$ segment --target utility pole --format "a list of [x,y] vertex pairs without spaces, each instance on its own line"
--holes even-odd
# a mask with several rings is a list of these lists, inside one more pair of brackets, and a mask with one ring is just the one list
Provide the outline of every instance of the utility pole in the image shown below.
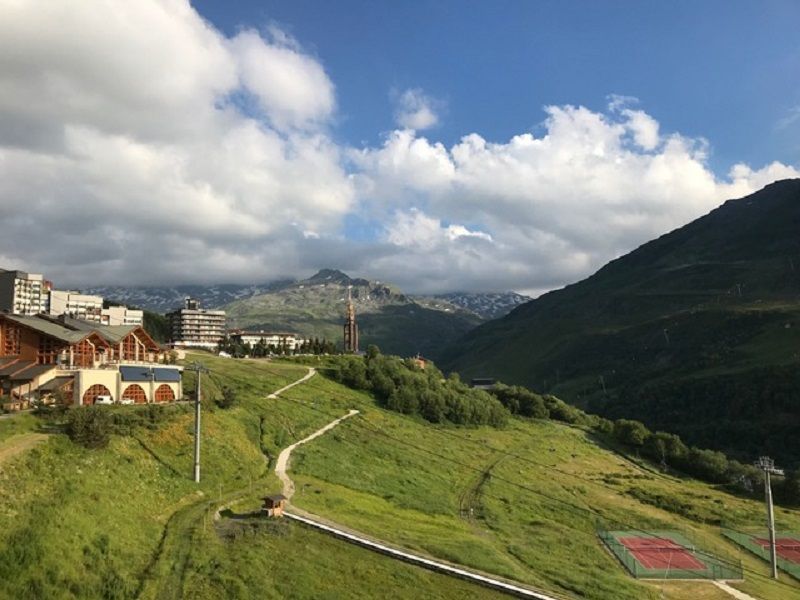
[[200,362],[194,362],[192,368],[196,373],[195,415],[194,442],[194,482],[200,483],[200,420],[201,398],[201,376],[203,372],[210,372]]
[[765,499],[767,507],[767,524],[769,536],[771,570],[773,579],[778,579],[777,566],[777,559],[775,533],[774,516],[770,477],[771,474],[784,475],[784,471],[775,467],[773,459],[766,456],[761,456],[754,465],[765,473]]

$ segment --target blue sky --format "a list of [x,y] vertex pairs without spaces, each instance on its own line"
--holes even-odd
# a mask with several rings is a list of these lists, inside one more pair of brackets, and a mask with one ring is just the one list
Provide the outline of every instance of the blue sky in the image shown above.
[[725,200],[745,196],[778,179],[800,176],[800,46],[797,42],[798,2],[541,2],[537,1],[431,2],[138,0],[133,2],[51,0],[43,6],[25,2],[0,4],[0,213],[6,226],[0,240],[0,266],[44,273],[58,285],[79,287],[110,284],[249,283],[308,276],[320,268],[338,268],[352,275],[393,282],[412,293],[515,290],[535,295],[584,278],[613,258],[709,212]]
[[200,0],[193,3],[202,15],[231,36],[244,26],[260,28],[276,22],[319,58],[336,85],[340,112],[334,131],[351,145],[374,144],[393,126],[390,90],[421,88],[447,105],[434,137],[450,146],[465,134],[476,131],[491,141],[503,141],[524,130],[534,129],[543,118],[542,106],[576,104],[602,110],[610,93],[633,96],[667,129],[712,142],[711,166],[721,173],[740,160],[754,165],[778,160],[795,164],[800,156],[800,118],[788,126],[780,126],[800,104],[800,44],[797,40],[800,2],[687,1],[667,2],[416,1],[402,2],[296,0],[292,1],[225,2]]

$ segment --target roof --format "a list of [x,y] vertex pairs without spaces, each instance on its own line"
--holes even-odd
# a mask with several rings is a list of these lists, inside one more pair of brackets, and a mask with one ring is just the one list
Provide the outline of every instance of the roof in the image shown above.
[[101,335],[104,339],[110,343],[117,343],[122,340],[130,333],[139,327],[138,325],[119,325],[117,326],[103,325],[83,320],[68,317],[63,320],[67,325],[82,331],[89,332],[94,331]]
[[56,365],[50,364],[32,364],[17,372],[10,376],[10,381],[30,381],[43,374],[56,368]]
[[59,389],[75,379],[71,376],[60,376],[54,378],[47,382],[39,386],[38,390],[41,391],[51,392],[55,391]]
[[4,314],[4,318],[49,336],[71,344],[80,342],[87,337],[91,332],[72,329],[39,316],[32,316]]
[[279,502],[284,500],[288,500],[288,498],[282,494],[276,494],[274,495],[267,496],[263,499],[267,500],[271,500],[274,502]]
[[152,380],[156,382],[179,382],[181,379],[181,371],[177,368],[168,368],[160,367],[152,368],[148,366],[120,366],[119,368],[123,382],[146,382]]
[[0,377],[9,377],[23,370],[36,365],[36,363],[32,361],[14,360],[7,363],[0,367]]

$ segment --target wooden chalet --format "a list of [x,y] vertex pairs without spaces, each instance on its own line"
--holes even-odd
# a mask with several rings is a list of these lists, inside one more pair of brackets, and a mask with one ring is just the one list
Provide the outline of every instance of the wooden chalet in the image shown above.
[[84,405],[93,404],[99,396],[109,396],[112,400],[135,403],[174,401],[182,396],[180,370],[174,367],[158,366],[163,357],[161,348],[140,325],[106,326],[66,317],[26,316],[0,313],[0,406],[7,410],[26,408],[34,398],[46,402],[60,397],[70,404]]

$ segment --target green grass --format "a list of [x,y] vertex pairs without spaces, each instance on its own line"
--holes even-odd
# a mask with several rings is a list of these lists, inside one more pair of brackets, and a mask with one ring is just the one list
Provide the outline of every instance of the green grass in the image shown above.
[[[288,391],[285,403],[317,401],[316,410],[327,410],[333,418],[351,406],[362,409],[362,416],[343,422],[335,431],[296,451],[291,468],[298,490],[294,502],[300,507],[373,536],[441,558],[548,589],[594,598],[658,598],[659,590],[650,583],[634,582],[599,543],[596,533],[598,522],[627,524],[646,529],[675,529],[685,532],[703,548],[738,559],[737,550],[719,535],[718,522],[757,523],[763,518],[761,504],[742,499],[701,483],[660,474],[656,469],[642,467],[601,447],[583,430],[549,422],[524,422],[516,419],[507,430],[442,428],[378,409],[369,397],[317,379],[313,384]],[[778,587],[751,574],[746,582],[736,585],[762,598],[800,597],[800,587]],[[766,565],[743,555],[745,567],[766,575]],[[779,518],[789,523],[799,523],[796,511],[779,510]],[[660,508],[654,498],[669,498],[675,501]],[[394,440],[372,431],[372,427],[387,432]],[[708,584],[698,583],[695,588],[703,591]]]
[[24,413],[20,414],[15,414],[9,417],[0,419],[0,443],[13,436],[24,433],[37,430],[40,424],[38,420],[30,413]]
[[[187,405],[155,429],[139,429],[133,437],[114,436],[108,449],[84,450],[60,434],[0,466],[0,597],[140,598],[157,600],[187,597],[368,598],[392,596],[443,598],[494,597],[488,590],[380,556],[295,524],[244,523],[224,518],[216,524],[212,515],[223,504],[240,514],[257,508],[259,496],[281,489],[267,462],[280,450],[355,407],[363,413],[296,451],[289,470],[297,485],[297,506],[399,546],[570,596],[602,599],[657,599],[663,586],[666,599],[717,598],[706,583],[657,584],[633,581],[602,547],[596,535],[596,510],[608,524],[618,521],[640,527],[681,530],[710,550],[735,554],[735,547],[721,537],[715,523],[723,519],[740,528],[762,522],[761,505],[696,482],[663,475],[600,447],[585,431],[552,423],[514,420],[506,430],[442,428],[378,408],[370,396],[354,392],[318,376],[273,400],[265,396],[306,373],[306,366],[289,362],[239,361],[196,354],[214,373],[204,379],[202,484],[191,482],[193,409]],[[783,588],[749,575],[741,589],[765,599],[800,597],[800,587]],[[31,430],[39,425],[33,416],[0,421],[0,437]],[[214,408],[213,398],[224,385],[237,391],[236,407],[225,410]],[[776,517],[783,528],[800,529],[798,513],[779,509]],[[746,567],[767,574],[767,566],[754,556],[742,556]],[[406,445],[370,429],[379,428]],[[658,505],[664,496],[676,502]]]

